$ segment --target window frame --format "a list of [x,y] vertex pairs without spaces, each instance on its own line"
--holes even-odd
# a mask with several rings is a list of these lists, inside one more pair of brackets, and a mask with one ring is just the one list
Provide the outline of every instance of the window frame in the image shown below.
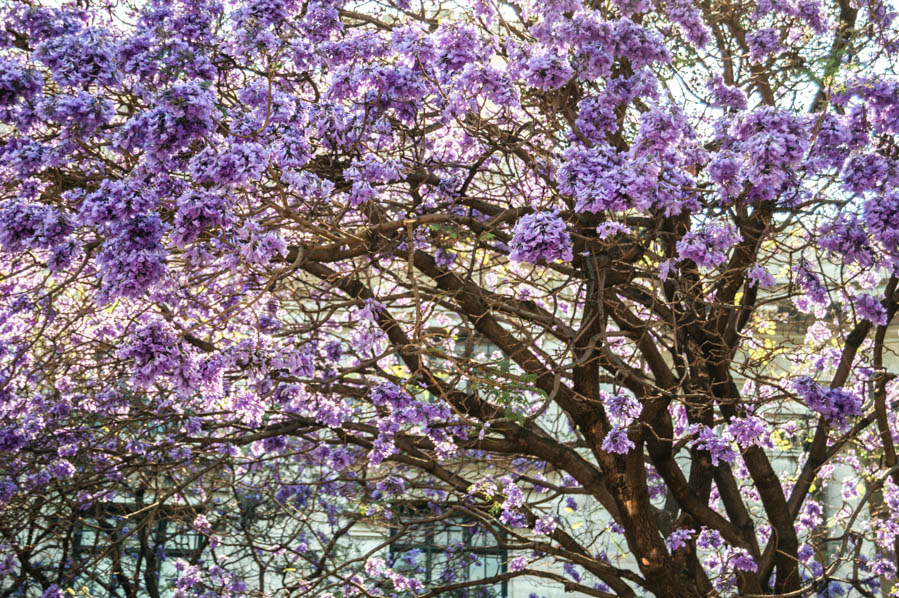
[[[452,537],[453,529],[461,529],[463,549],[464,554],[474,554],[480,557],[495,558],[498,563],[495,575],[502,575],[508,572],[508,549],[498,546],[478,546],[472,543],[472,539],[478,536],[478,526],[483,527],[483,523],[463,512],[457,512],[450,515],[442,522],[415,524],[410,524],[405,534],[389,542],[389,562],[395,569],[397,561],[402,555],[414,550],[420,550],[424,559],[424,572],[420,574],[422,582],[427,586],[439,581],[441,572],[437,570],[437,558],[444,553],[451,544],[440,544],[440,535],[447,535],[448,539]],[[444,592],[440,595],[455,598],[472,598],[472,593],[482,588],[491,588],[498,591],[493,598],[508,598],[509,594],[508,578],[493,583]],[[420,510],[423,516],[428,515],[424,512],[424,503],[417,506],[404,505],[398,510],[414,517]],[[471,575],[471,570],[475,563],[470,562],[464,567],[465,577],[448,583],[473,581],[480,578]],[[422,536],[416,536],[415,528],[419,526],[427,528]]]

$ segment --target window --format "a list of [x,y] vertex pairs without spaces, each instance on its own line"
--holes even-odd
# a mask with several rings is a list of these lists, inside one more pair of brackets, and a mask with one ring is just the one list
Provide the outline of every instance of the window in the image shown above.
[[168,587],[168,580],[175,572],[172,562],[178,558],[189,560],[195,558],[204,545],[202,536],[180,521],[179,514],[171,510],[155,510],[133,515],[138,510],[131,505],[113,503],[97,506],[82,514],[74,528],[72,553],[77,569],[83,572],[70,584],[76,588],[87,587],[95,596],[104,595],[112,597],[127,594],[123,584],[131,582],[141,595],[146,595],[146,573],[152,573],[162,591]]
[[[422,509],[414,513],[406,522],[409,526],[405,533],[390,544],[390,564],[398,573],[418,579],[431,588],[468,581],[491,578],[506,572],[506,550],[498,546],[494,535],[481,524],[465,516],[431,517]],[[508,582],[503,581],[442,593],[448,598],[505,598],[508,594]]]

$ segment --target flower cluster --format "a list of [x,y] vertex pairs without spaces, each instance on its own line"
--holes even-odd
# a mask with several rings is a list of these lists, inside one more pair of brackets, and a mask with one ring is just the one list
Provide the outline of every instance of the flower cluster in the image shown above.
[[736,453],[727,441],[717,436],[714,430],[708,427],[696,424],[692,427],[696,435],[695,439],[691,441],[690,446],[698,450],[704,451],[708,452],[713,466],[718,466],[721,462],[732,463],[736,460]]
[[190,169],[195,181],[199,183],[207,183],[224,186],[239,185],[259,178],[266,167],[268,158],[266,150],[257,143],[238,143],[217,152],[210,147],[199,153],[191,160]]
[[177,338],[171,328],[164,322],[160,320],[152,320],[137,328],[132,334],[130,343],[119,350],[118,357],[127,360],[133,360],[132,379],[137,386],[144,387],[149,386],[159,376],[177,367],[181,359]]
[[42,80],[38,73],[32,69],[24,68],[12,60],[5,58],[0,58],[0,108],[7,108],[11,107],[21,100],[28,101],[34,98],[42,89]]
[[795,391],[812,410],[818,413],[827,421],[839,429],[847,428],[849,418],[861,415],[861,400],[856,394],[841,388],[828,389],[822,386],[807,376],[802,376],[793,381],[793,387]]
[[847,264],[856,263],[863,268],[869,268],[874,264],[875,256],[868,239],[868,234],[862,223],[855,214],[841,213],[835,220],[824,225],[819,230],[819,244],[831,254]]
[[26,203],[15,200],[10,200],[0,204],[0,247],[5,251],[19,251],[30,248],[37,249],[47,249],[62,242],[67,235],[73,230],[73,226],[69,219],[66,215],[47,205]]
[[687,233],[678,241],[676,247],[679,261],[690,260],[699,266],[708,269],[712,269],[724,263],[727,258],[727,251],[742,240],[742,237],[733,225],[729,223],[721,223],[713,222]]
[[852,298],[856,311],[860,317],[870,322],[875,325],[884,326],[888,323],[888,314],[886,309],[880,301],[869,293],[861,293]]
[[208,87],[196,82],[176,84],[160,94],[155,107],[134,117],[124,125],[119,135],[119,143],[122,148],[128,150],[143,148],[152,158],[164,161],[175,152],[185,147],[197,138],[210,132],[214,126],[212,118],[215,99]]
[[657,186],[658,168],[652,160],[644,158],[629,159],[627,154],[618,152],[612,147],[602,142],[590,148],[576,145],[566,149],[557,175],[559,190],[577,199],[576,211],[598,212],[607,210],[622,211],[634,208],[642,210],[652,206],[652,195]]
[[549,263],[556,260],[569,261],[573,259],[571,239],[564,221],[559,216],[557,211],[550,212],[535,212],[524,215],[516,224],[513,230],[510,259],[521,262],[538,263],[542,261]]
[[89,137],[95,133],[98,128],[108,123],[114,112],[112,103],[84,91],[80,91],[70,95],[59,96],[43,102],[39,108],[39,112],[43,118],[54,121],[62,126],[68,135],[79,137]]
[[56,82],[61,86],[84,87],[93,85],[112,86],[117,85],[119,77],[116,65],[115,46],[108,32],[97,29],[84,29],[78,32],[53,37],[39,44],[34,52],[34,58],[50,69]]

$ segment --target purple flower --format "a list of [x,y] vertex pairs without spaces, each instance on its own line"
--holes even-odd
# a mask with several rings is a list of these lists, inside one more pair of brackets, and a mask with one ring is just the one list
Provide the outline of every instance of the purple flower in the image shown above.
[[572,563],[566,561],[563,565],[563,568],[566,574],[577,582],[580,582],[581,578],[580,574]]
[[628,234],[632,231],[625,225],[618,222],[606,222],[597,226],[596,232],[602,240],[620,234]]
[[102,286],[98,299],[102,304],[117,297],[134,298],[142,296],[149,288],[157,284],[165,273],[165,254],[160,243],[163,235],[164,227],[158,216],[154,215],[135,217],[118,224],[116,235],[109,238],[104,242],[96,261],[100,269]]
[[747,275],[750,287],[758,284],[761,288],[766,289],[774,288],[776,285],[776,281],[774,277],[767,269],[760,265],[755,265],[749,269]]
[[542,260],[548,263],[558,260],[569,261],[573,259],[571,239],[564,221],[558,216],[558,212],[536,212],[524,215],[517,223],[513,230],[510,259],[521,262],[537,263]]
[[632,147],[634,155],[642,157],[658,155],[677,144],[681,139],[685,130],[690,129],[683,115],[675,111],[665,110],[657,106],[640,116],[640,126]]
[[623,211],[633,208],[646,209],[652,205],[653,195],[658,186],[658,169],[656,162],[648,158],[628,158],[627,154],[619,153],[611,146],[601,143],[589,148],[577,145],[567,148],[563,154],[563,160],[557,172],[559,190],[577,199],[576,210],[580,212]]
[[896,167],[879,154],[875,153],[853,155],[846,161],[842,175],[844,188],[852,192],[858,194],[879,189],[886,183],[894,185],[899,181],[899,174]]
[[805,119],[785,110],[766,107],[743,113],[733,122],[729,132],[735,138],[734,150],[738,152],[742,163],[740,168],[741,176],[747,179],[752,185],[749,196],[753,200],[771,200],[779,196],[795,177],[795,173],[807,151],[809,144],[809,122]]
[[642,413],[642,404],[633,396],[626,394],[621,394],[609,395],[605,393],[601,393],[601,397],[604,405],[610,417],[616,420],[622,425],[627,426]]
[[39,112],[43,118],[60,124],[68,135],[83,138],[89,137],[95,133],[98,128],[108,123],[114,113],[112,102],[97,97],[87,92],[79,91],[72,95],[62,95],[44,100],[39,108]]
[[703,550],[713,550],[721,547],[724,543],[724,541],[720,534],[717,530],[706,528],[703,527],[697,539],[697,547]]
[[821,281],[817,274],[813,271],[810,262],[803,258],[797,264],[793,266],[792,270],[796,275],[796,282],[800,288],[804,290],[812,301],[818,305],[827,306],[830,302],[827,289]]
[[565,84],[573,76],[573,71],[565,58],[555,54],[541,54],[534,57],[529,60],[525,69],[525,77],[529,85],[545,91],[556,89]]
[[556,523],[555,518],[551,515],[545,515],[535,521],[534,532],[538,534],[551,535],[556,528]]
[[72,477],[76,471],[74,466],[68,461],[64,459],[60,459],[51,464],[48,471],[52,477],[60,480]]
[[65,594],[61,588],[57,584],[52,584],[41,594],[41,598],[64,598]]
[[198,514],[195,518],[192,524],[192,527],[203,534],[208,535],[212,533],[212,527],[206,516]]
[[377,578],[383,575],[387,567],[384,559],[377,557],[369,557],[365,564],[364,568],[367,575],[374,578]]
[[725,262],[727,258],[726,252],[743,239],[731,223],[710,223],[696,230],[686,233],[676,245],[679,261],[691,260],[701,267],[708,269],[714,268]]
[[848,424],[848,418],[861,415],[861,400],[855,394],[840,388],[828,389],[823,387],[807,376],[803,376],[796,379],[793,383],[793,389],[805,402],[809,408],[818,413],[828,422],[840,429],[845,429]]
[[669,551],[673,552],[687,545],[687,543],[696,533],[694,530],[685,528],[680,528],[671,533],[665,540],[666,545]]
[[191,172],[197,182],[202,183],[210,183],[223,186],[240,185],[248,181],[256,180],[260,177],[266,166],[268,158],[268,152],[259,143],[238,143],[218,152],[208,148],[196,155],[191,162]]
[[123,126],[119,134],[119,145],[125,149],[141,147],[155,160],[165,160],[174,152],[185,147],[199,137],[210,132],[214,125],[212,118],[215,97],[207,86],[196,82],[191,82],[176,85],[162,92],[159,96],[155,108],[134,117]]
[[160,375],[177,367],[181,361],[177,338],[169,326],[161,320],[153,320],[134,330],[130,337],[129,342],[119,350],[118,357],[127,360],[133,360],[133,379],[136,385],[143,387],[149,386]]
[[715,75],[706,82],[707,89],[711,92],[713,100],[713,105],[737,111],[741,111],[747,109],[747,101],[745,95],[739,88],[726,85],[720,75]]
[[746,42],[750,49],[750,61],[758,63],[763,62],[769,55],[777,53],[783,49],[780,40],[780,34],[777,28],[767,28],[749,32],[746,36]]
[[736,453],[726,441],[717,436],[713,430],[704,426],[699,426],[697,437],[689,445],[699,450],[703,450],[709,453],[711,461],[714,466],[718,466],[720,462],[733,463],[736,459]]
[[761,419],[755,416],[751,416],[743,418],[736,418],[732,420],[728,426],[728,433],[740,447],[745,448],[752,446],[764,446],[768,447],[773,446],[770,437],[770,432],[765,422]]
[[857,263],[863,268],[870,268],[874,263],[874,253],[868,242],[868,235],[862,223],[855,214],[847,213],[842,213],[833,221],[820,227],[819,245],[847,263]]
[[231,210],[233,198],[225,193],[198,188],[189,190],[177,198],[172,239],[177,246],[183,247],[192,242],[203,233],[212,228],[221,228],[233,222]]
[[879,300],[870,294],[865,293],[856,295],[852,298],[857,312],[860,317],[878,326],[885,326],[888,322],[888,314],[886,309]]
[[457,258],[456,254],[445,250],[441,248],[438,248],[435,253],[434,257],[436,264],[440,267],[445,269],[450,268]]
[[866,201],[864,205],[864,221],[873,236],[891,256],[896,256],[899,251],[899,192],[894,192]]
[[595,143],[605,143],[607,134],[617,132],[618,126],[613,104],[603,97],[588,97],[581,100],[578,105],[578,113],[576,124],[581,133]]
[[40,204],[30,204],[15,200],[10,200],[0,204],[0,246],[4,251],[15,252],[29,248],[38,249],[45,249],[61,243],[73,229],[72,225],[67,216],[52,207]]
[[78,32],[51,38],[38,45],[34,52],[34,58],[41,62],[51,70],[54,80],[61,86],[83,87],[93,85],[113,86],[119,81],[116,66],[115,47],[108,32],[98,29],[84,29]]
[[757,564],[750,554],[744,549],[734,549],[729,558],[729,563],[737,570],[742,571],[753,572],[757,571]]
[[512,572],[516,572],[524,570],[528,564],[528,560],[526,556],[520,556],[514,558],[509,561],[508,569]]
[[13,106],[20,100],[29,101],[41,92],[43,83],[42,79],[36,70],[23,67],[8,58],[0,58],[0,108],[7,108]]
[[635,447],[633,441],[628,438],[626,429],[618,427],[613,427],[604,438],[601,446],[602,450],[610,453],[625,454]]

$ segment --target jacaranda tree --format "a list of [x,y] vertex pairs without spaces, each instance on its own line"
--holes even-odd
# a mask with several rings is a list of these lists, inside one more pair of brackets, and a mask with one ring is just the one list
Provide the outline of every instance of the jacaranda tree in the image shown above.
[[[899,262],[899,34],[889,0],[153,0],[134,2],[5,0],[0,17],[0,587],[3,596],[332,596],[457,595],[523,576],[593,596],[874,596],[893,591],[899,552],[898,384],[889,368]],[[387,549],[460,525],[506,556],[494,575],[466,580],[457,570],[477,557],[472,542],[444,545],[442,573],[424,580]],[[350,538],[362,527],[385,535],[376,549],[361,552]],[[176,561],[168,542],[187,533],[196,541]],[[174,580],[158,574],[161,560],[174,564]]]

